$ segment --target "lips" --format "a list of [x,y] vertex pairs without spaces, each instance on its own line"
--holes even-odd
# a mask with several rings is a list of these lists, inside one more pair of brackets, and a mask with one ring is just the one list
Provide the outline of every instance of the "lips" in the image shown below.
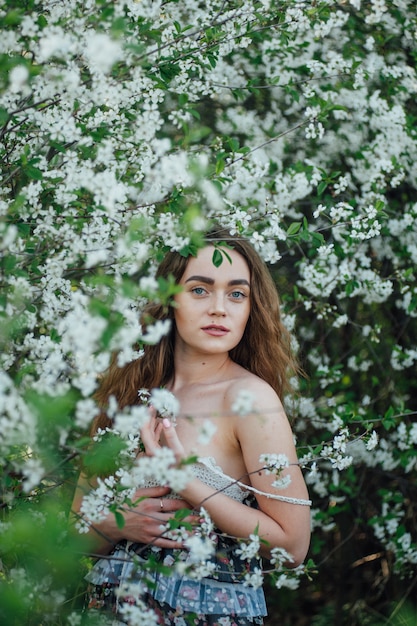
[[202,328],[203,331],[208,334],[214,336],[223,336],[229,333],[229,329],[223,326],[219,325],[209,325],[207,326]]

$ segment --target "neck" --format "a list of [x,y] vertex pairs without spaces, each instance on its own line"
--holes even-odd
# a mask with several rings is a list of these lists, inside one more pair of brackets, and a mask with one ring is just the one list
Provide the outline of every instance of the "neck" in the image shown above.
[[175,390],[185,385],[189,385],[201,383],[209,384],[223,380],[229,367],[232,362],[228,353],[215,354],[193,353],[179,348],[175,350],[174,361],[174,370],[175,374],[172,386],[172,390],[175,394]]

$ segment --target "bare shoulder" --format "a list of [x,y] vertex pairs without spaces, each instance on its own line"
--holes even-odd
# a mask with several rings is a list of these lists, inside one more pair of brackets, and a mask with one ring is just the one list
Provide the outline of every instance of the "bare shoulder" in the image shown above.
[[252,400],[253,411],[256,412],[266,410],[276,412],[284,412],[282,404],[274,389],[265,381],[256,375],[237,365],[236,374],[229,384],[227,389],[225,398],[226,402],[231,409],[240,399],[243,403],[246,399],[248,406]]
[[[245,462],[246,467],[252,471],[259,463],[260,454],[267,453],[278,453],[286,455],[291,463],[297,463],[297,458],[292,430],[283,406],[274,389],[262,379],[244,370],[229,385],[225,399],[232,418],[231,422],[236,438],[240,445]],[[240,413],[239,409],[244,409]]]

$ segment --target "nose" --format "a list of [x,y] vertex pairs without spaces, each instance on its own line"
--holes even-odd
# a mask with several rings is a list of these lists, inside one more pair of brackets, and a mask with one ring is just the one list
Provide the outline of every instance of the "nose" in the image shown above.
[[226,314],[223,294],[219,293],[213,293],[210,299],[210,303],[209,312],[210,315],[223,316]]

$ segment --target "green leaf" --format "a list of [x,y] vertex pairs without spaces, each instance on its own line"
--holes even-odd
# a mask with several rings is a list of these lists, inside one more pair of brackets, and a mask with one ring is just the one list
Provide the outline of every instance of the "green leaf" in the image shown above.
[[223,151],[221,154],[217,155],[216,159],[215,172],[217,175],[221,173],[224,170],[225,166],[225,160],[224,158],[225,154]]
[[311,232],[310,234],[312,242],[316,247],[318,247],[322,245],[324,245],[325,241],[323,236],[321,233],[315,232]]
[[185,246],[179,250],[179,254],[184,257],[195,256],[197,256],[198,249],[196,245],[193,243],[189,243],[189,244]]
[[227,141],[227,143],[229,146],[231,151],[234,152],[238,151],[239,147],[239,141],[235,138],[229,137]]
[[212,260],[213,263],[215,267],[219,267],[222,263],[223,261],[223,257],[220,251],[216,248],[215,248],[213,253]]
[[323,181],[318,185],[317,190],[318,195],[322,195],[326,188],[327,188],[328,184],[326,181]]
[[388,410],[385,413],[382,422],[383,426],[388,430],[389,430],[396,426],[395,413],[394,409],[391,405]]
[[118,528],[119,529],[123,529],[125,525],[125,520],[124,516],[121,512],[116,510],[114,513],[115,517],[116,524]]
[[301,223],[299,222],[293,222],[289,227],[287,230],[287,234],[288,236],[292,236],[296,235],[299,231],[301,227]]
[[5,15],[4,20],[4,22],[6,26],[14,26],[19,24],[22,20],[23,16],[23,12],[16,10],[11,10]]
[[212,68],[215,68],[217,63],[217,59],[214,55],[210,54],[208,54],[207,57],[210,64]]
[[37,22],[40,28],[42,29],[46,27],[48,23],[46,18],[45,15],[41,14],[38,17]]
[[126,20],[124,17],[117,17],[112,24],[111,29],[112,34],[116,36],[121,36],[123,32],[124,33],[125,33],[127,29],[127,25]]
[[36,180],[42,180],[43,176],[43,175],[42,171],[32,165],[28,164],[24,169],[25,173],[27,174],[29,178]]
[[178,103],[180,107],[183,107],[188,102],[189,98],[188,94],[182,93],[180,93],[178,97]]
[[345,291],[346,295],[350,296],[354,291],[355,289],[359,287],[359,283],[355,280],[352,279],[347,282],[345,286]]
[[[188,111],[193,118],[197,120],[200,120],[201,118],[200,112],[195,109],[190,108]],[[211,129],[209,129],[210,131],[211,133]]]
[[126,448],[126,444],[117,436],[107,433],[100,442],[94,442],[90,449],[86,454],[84,458],[84,467],[88,475],[93,476],[98,476],[109,475],[115,472],[118,468],[120,464],[119,453]]
[[7,121],[9,118],[9,116],[8,112],[5,108],[1,107],[0,108],[0,125],[4,125]]

